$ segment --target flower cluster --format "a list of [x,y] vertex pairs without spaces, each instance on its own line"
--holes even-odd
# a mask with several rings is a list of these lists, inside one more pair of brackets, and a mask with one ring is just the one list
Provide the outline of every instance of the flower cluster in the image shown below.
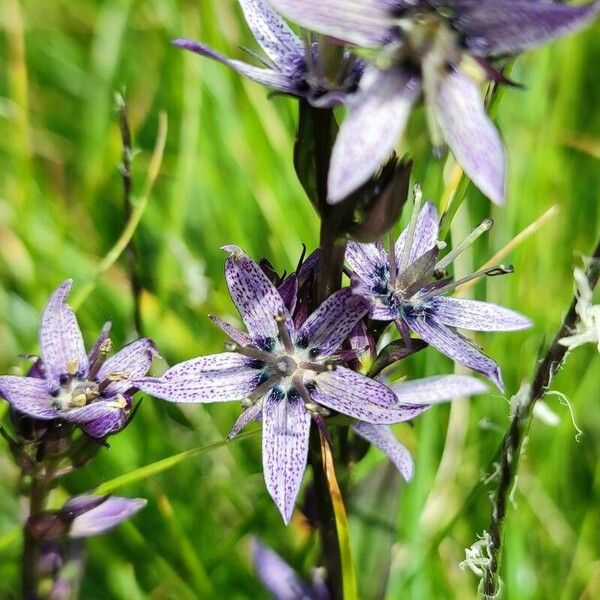
[[372,58],[360,81],[359,90],[347,101],[349,112],[340,129],[332,155],[329,176],[329,202],[340,202],[366,181],[390,154],[404,130],[413,106],[423,96],[427,111],[427,120],[433,145],[438,151],[445,141],[469,177],[493,202],[502,202],[505,196],[505,156],[500,136],[486,113],[479,87],[486,80],[502,83],[510,83],[493,65],[492,58],[514,55],[584,26],[600,13],[600,2],[572,7],[546,0],[269,0],[277,10],[302,26],[353,46],[370,49]]

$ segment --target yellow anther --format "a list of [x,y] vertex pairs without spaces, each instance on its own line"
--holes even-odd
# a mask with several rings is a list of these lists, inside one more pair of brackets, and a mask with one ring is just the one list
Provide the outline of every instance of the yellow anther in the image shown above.
[[123,395],[120,394],[115,397],[115,399],[111,404],[114,408],[121,409],[123,409],[127,407],[127,401]]
[[107,354],[111,351],[112,347],[112,341],[110,338],[106,338],[101,344],[99,348],[99,352],[102,354]]
[[130,378],[130,373],[131,372],[123,370],[125,371],[117,371],[113,372],[108,375],[108,380],[113,382],[126,380]]
[[72,376],[76,375],[79,369],[79,363],[78,359],[74,358],[72,358],[68,361],[67,366],[67,370],[68,374]]
[[86,406],[88,399],[85,393],[81,393],[83,394],[79,394],[71,399],[70,403],[71,407],[81,407]]

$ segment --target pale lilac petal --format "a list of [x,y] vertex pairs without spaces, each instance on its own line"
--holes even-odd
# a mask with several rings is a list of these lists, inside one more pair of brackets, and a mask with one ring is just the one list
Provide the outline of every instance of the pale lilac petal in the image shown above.
[[366,422],[388,424],[398,422],[398,412],[401,408],[395,394],[386,386],[379,382],[339,365],[334,370],[319,375],[316,379],[314,388],[310,388],[310,394],[313,400],[321,405],[341,413]]
[[243,410],[228,434],[228,439],[232,439],[248,424],[259,419],[263,408],[263,400],[259,400]]
[[458,162],[475,185],[489,198],[496,203],[502,203],[505,197],[506,161],[503,144],[498,132],[486,113],[480,90],[474,82],[456,70],[448,74],[441,80],[436,101],[438,121],[443,135]]
[[297,333],[297,340],[306,343],[315,359],[318,356],[325,357],[330,356],[343,342],[348,336],[358,321],[368,313],[369,303],[362,296],[355,295],[348,287],[337,291],[324,301],[306,320]]
[[454,24],[466,37],[466,43],[472,53],[478,56],[485,56],[517,53],[542,44],[557,37],[571,33],[590,23],[600,12],[600,3],[594,2],[583,5],[571,6],[555,2],[524,0],[483,1],[477,0],[459,0],[455,2],[461,11]]
[[235,353],[226,352],[218,354],[200,357],[179,363],[168,370],[160,377],[148,377],[136,379],[131,382],[133,386],[158,398],[174,402],[185,402],[195,403],[218,402],[244,399],[256,388],[260,379],[260,371],[253,369],[248,366],[249,359]]
[[386,281],[389,277],[389,258],[387,253],[381,242],[371,243],[361,243],[349,241],[346,248],[345,259],[353,273],[362,280],[366,282],[373,281],[379,282]]
[[457,333],[423,313],[409,314],[405,313],[403,317],[407,324],[428,343],[452,359],[461,363],[491,379],[502,392],[504,389],[500,368],[495,361],[481,353],[473,344]]
[[263,544],[257,539],[253,537],[251,547],[252,559],[258,574],[264,586],[273,596],[277,600],[314,600],[315,596],[312,591],[293,569],[275,552]]
[[414,473],[414,462],[411,455],[406,447],[398,441],[391,428],[387,425],[375,425],[370,423],[360,422],[353,425],[353,430],[359,435],[374,445],[386,454],[402,475],[406,481],[410,481]]
[[491,303],[473,300],[456,298],[436,297],[427,304],[435,314],[435,320],[449,326],[478,331],[514,331],[532,327],[532,322],[521,314],[506,308]]
[[104,325],[96,341],[88,354],[88,361],[90,366],[94,364],[99,357],[102,344],[108,339],[112,325],[112,321],[108,320]]
[[274,390],[265,401],[263,412],[263,426],[262,447],[264,479],[268,491],[279,510],[285,523],[289,524],[292,516],[297,495],[301,485],[307,461],[310,425],[310,415],[305,409],[302,399],[286,399],[279,390]]
[[272,88],[280,92],[293,94],[298,91],[295,82],[290,79],[289,75],[270,69],[254,66],[239,60],[231,59],[205,45],[193,40],[185,39],[178,39],[171,42],[176,46],[215,60],[224,64],[243,76],[253,81]]
[[245,333],[239,330],[225,321],[221,319],[215,315],[209,315],[210,320],[222,330],[230,339],[239,344],[243,346],[252,344],[252,339]]
[[52,407],[52,398],[49,394],[45,380],[32,377],[6,376],[0,376],[0,396],[6,399],[14,409],[28,416],[40,419],[53,419],[59,416],[58,411]]
[[123,394],[132,387],[131,380],[144,376],[148,371],[151,365],[153,358],[158,355],[158,350],[154,342],[148,338],[142,338],[131,343],[125,346],[118,352],[106,360],[98,372],[97,376],[97,380],[101,382],[113,373],[124,372],[128,374],[127,379],[116,381],[111,383],[105,388],[104,395],[108,397],[118,394]]
[[[413,262],[435,246],[439,237],[439,214],[434,204],[427,200],[421,209],[416,223],[413,241],[409,256],[409,264]],[[404,229],[398,238],[395,244],[395,254],[398,267],[399,268],[408,229]]]
[[41,356],[49,376],[53,382],[57,383],[61,375],[68,374],[68,365],[72,362],[80,373],[86,373],[88,369],[88,360],[79,326],[74,312],[66,303],[72,284],[72,280],[67,280],[52,294],[45,307],[41,318],[40,333]]
[[[110,429],[110,424],[116,423],[126,407],[127,398],[119,401],[110,399],[111,400],[97,400],[81,407],[68,409],[60,411],[60,418],[73,423],[80,425],[90,424],[97,420],[96,426],[90,429],[105,430]],[[96,437],[104,437],[102,436],[93,436]]]
[[388,385],[396,394],[400,402],[404,404],[427,405],[448,401],[458,397],[462,397],[485,393],[488,387],[482,382],[474,377],[459,375],[443,375],[413,380],[396,382]]
[[341,201],[367,181],[388,158],[394,149],[404,129],[412,108],[420,92],[420,83],[417,78],[408,76],[400,68],[381,71],[374,67],[368,67],[362,77],[359,90],[354,96],[347,115],[341,125],[333,148],[328,179],[328,202],[334,204]]
[[282,298],[277,290],[260,267],[236,246],[225,246],[224,250],[230,253],[225,265],[225,275],[231,296],[239,311],[251,337],[255,339],[267,338],[276,339],[278,335],[278,329],[276,319],[277,315],[285,315],[289,322],[289,315]]
[[[102,411],[100,415],[88,421],[78,423],[78,426],[90,437],[101,440],[112,434],[122,430],[126,423],[129,414],[130,402],[129,400],[127,409],[116,407]],[[65,413],[65,419],[69,419],[69,412]]]
[[302,63],[304,55],[304,44],[289,27],[271,8],[266,0],[239,0],[245,18],[255,38],[269,58],[280,68],[293,72],[298,68],[299,58]]
[[98,497],[90,496],[79,496],[68,501],[63,507],[62,511],[75,514],[69,533],[70,538],[81,538],[101,534],[113,528],[145,507],[147,503],[146,499],[138,498],[134,499],[110,496],[98,503]]
[[391,6],[383,0],[269,0],[270,4],[278,11],[286,17],[307,29],[318,32],[349,43],[365,47],[378,47],[390,41],[393,35],[391,19],[388,11]]

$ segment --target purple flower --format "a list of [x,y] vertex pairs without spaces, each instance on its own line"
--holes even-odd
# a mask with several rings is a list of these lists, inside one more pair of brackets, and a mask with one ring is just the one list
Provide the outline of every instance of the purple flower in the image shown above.
[[292,567],[287,564],[277,553],[263,544],[257,539],[253,537],[251,547],[252,559],[258,574],[264,586],[272,595],[275,600],[329,600],[330,595],[323,581],[319,580],[319,574],[317,570],[312,585],[307,584]]
[[106,358],[112,345],[108,336],[110,323],[106,324],[101,334],[88,355],[85,351],[83,340],[74,312],[66,303],[72,284],[72,280],[67,280],[52,294],[43,312],[40,328],[41,359],[37,364],[32,377],[0,376],[0,396],[4,397],[16,411],[34,419],[47,420],[59,419],[78,426],[91,437],[100,439],[119,430],[124,426],[131,407],[132,395],[136,390],[131,380],[146,374],[157,351],[151,339],[143,338],[126,346],[110,358]]
[[505,154],[500,136],[486,114],[478,85],[487,79],[509,83],[488,61],[493,57],[518,53],[575,30],[590,22],[600,11],[600,3],[570,6],[546,0],[268,0],[278,11],[307,28],[374,51],[373,62],[365,71],[356,94],[348,99],[349,113],[340,128],[331,160],[329,176],[329,202],[334,203],[341,201],[371,177],[391,153],[403,131],[413,106],[423,94],[427,111],[428,124],[434,147],[441,147],[445,141],[469,177],[494,202],[502,202],[505,195]]
[[426,202],[420,211],[420,193],[416,193],[415,207],[411,221],[388,253],[381,243],[368,244],[348,243],[346,259],[353,273],[353,290],[371,301],[370,317],[374,320],[395,322],[408,345],[409,329],[414,331],[424,340],[451,358],[488,377],[502,390],[503,384],[499,366],[453,328],[459,328],[478,331],[514,331],[531,326],[531,322],[520,314],[494,304],[472,300],[443,297],[462,283],[484,275],[492,276],[510,272],[513,268],[500,266],[484,270],[457,281],[444,277],[444,271],[456,256],[492,225],[491,219],[486,219],[470,236],[442,258],[438,259],[441,244],[438,243],[438,212],[432,203]]
[[329,81],[321,71],[318,43],[304,44],[278,15],[274,13],[265,0],[239,0],[245,18],[256,40],[266,55],[265,59],[256,57],[264,66],[255,66],[242,61],[231,59],[197,41],[186,39],[173,40],[174,45],[218,61],[251,80],[267,86],[279,92],[305,99],[316,107],[331,107],[344,101],[347,93],[355,91],[363,68],[363,62],[347,53],[343,57],[343,67],[338,81]]
[[69,538],[80,538],[93,536],[101,534],[115,527],[123,521],[133,515],[146,506],[147,500],[140,498],[133,499],[114,496],[104,496],[82,495],[68,500],[59,512],[60,518],[70,523]]
[[225,274],[230,293],[242,317],[248,333],[240,331],[217,318],[212,318],[232,340],[228,345],[228,352],[196,358],[176,365],[160,377],[144,377],[133,381],[138,388],[157,397],[176,402],[215,402],[241,400],[246,407],[229,434],[232,438],[250,421],[261,419],[263,432],[263,468],[266,485],[285,522],[289,523],[306,466],[311,417],[319,427],[324,428],[324,418],[332,410],[368,423],[388,424],[408,420],[423,407],[403,403],[387,386],[345,367],[342,363],[350,359],[341,345],[368,311],[368,302],[348,289],[337,291],[300,324],[291,317],[296,305],[294,277],[291,285],[284,281],[280,286],[286,289],[286,300],[259,266],[236,246],[226,246],[230,255],[226,261]]

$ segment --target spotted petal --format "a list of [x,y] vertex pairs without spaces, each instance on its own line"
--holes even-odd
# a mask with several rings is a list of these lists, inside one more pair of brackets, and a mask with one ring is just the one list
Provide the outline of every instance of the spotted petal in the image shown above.
[[269,87],[284,93],[294,94],[298,91],[295,82],[290,79],[289,75],[280,72],[272,69],[254,66],[239,60],[231,59],[203,44],[193,40],[181,38],[177,39],[172,42],[175,46],[215,60],[229,67],[241,75],[253,81]]
[[435,315],[435,319],[439,322],[449,326],[478,331],[514,331],[532,327],[531,321],[519,313],[492,303],[466,299],[441,297],[435,297],[429,304]]
[[310,417],[301,399],[286,399],[278,390],[273,390],[265,402],[263,413],[263,431],[262,444],[264,477],[267,489],[278,508],[286,525],[290,522],[293,512],[296,498],[300,488],[307,461],[310,425]]
[[100,333],[96,341],[88,354],[89,365],[93,365],[99,357],[102,344],[108,339],[112,325],[112,321],[109,320],[104,324]]
[[600,2],[594,2],[583,5],[571,6],[555,2],[524,0],[504,0],[500,2],[496,0],[453,0],[459,14],[454,24],[465,36],[466,43],[472,53],[478,56],[489,56],[505,54],[514,54],[540,45],[557,37],[571,33],[590,23],[600,12]]
[[477,187],[494,202],[499,204],[503,202],[505,197],[506,159],[501,138],[493,123],[486,114],[480,90],[472,80],[455,70],[441,80],[438,91],[436,105],[438,122],[443,136],[458,162]]
[[393,34],[391,20],[389,14],[389,4],[384,0],[269,0],[270,4],[283,15],[307,29],[318,32],[349,43],[365,47],[378,47],[390,41]]
[[297,69],[299,60],[302,61],[304,56],[304,44],[289,27],[271,8],[266,0],[239,0],[245,18],[255,38],[269,58],[282,70],[293,72]]
[[360,296],[353,294],[349,288],[345,288],[334,293],[326,300],[311,314],[298,331],[297,338],[306,342],[315,355],[326,357],[334,353],[351,332],[356,324],[368,311],[368,302]]
[[51,406],[52,398],[49,394],[46,382],[42,379],[31,377],[7,376],[0,376],[0,396],[5,398],[11,405],[14,409],[28,416],[40,419],[53,419],[58,417],[58,411]]
[[[409,265],[435,246],[439,237],[439,214],[434,204],[427,201],[420,210],[415,227],[414,236],[409,255]],[[399,269],[407,233],[406,227],[397,239],[395,246],[395,254]]]
[[218,354],[200,357],[179,363],[168,370],[160,377],[145,377],[131,381],[132,385],[140,390],[162,399],[174,402],[199,403],[218,402],[244,399],[257,387],[261,372],[248,366],[249,359],[235,353],[226,352]]
[[111,383],[105,388],[104,395],[108,397],[118,394],[123,394],[132,387],[131,380],[144,376],[148,371],[151,365],[154,356],[158,355],[158,350],[154,342],[148,338],[142,338],[125,346],[118,352],[109,358],[100,369],[97,375],[97,379],[101,382],[115,373],[122,373],[127,375],[126,379],[115,381]]
[[389,258],[381,242],[371,243],[360,243],[353,241],[349,241],[346,248],[345,259],[353,273],[362,280],[369,282],[379,283],[387,278]]
[[111,529],[146,506],[147,500],[140,498],[131,499],[114,496],[104,497],[85,495],[73,498],[66,503],[61,510],[66,514],[72,516],[73,520],[69,533],[70,538],[81,538],[101,534]]
[[311,389],[310,394],[314,401],[321,405],[357,419],[371,423],[388,424],[398,422],[398,416],[399,404],[396,395],[386,386],[379,382],[344,367],[338,366],[333,371],[321,374],[317,377],[314,389]]
[[402,475],[406,481],[410,481],[414,473],[414,462],[407,448],[399,442],[391,429],[388,425],[375,425],[370,423],[360,422],[353,425],[353,430],[363,438],[374,445],[386,454]]
[[49,299],[44,309],[41,320],[40,333],[41,356],[50,379],[57,385],[60,376],[66,374],[70,362],[81,373],[86,373],[88,369],[88,361],[80,329],[74,312],[66,303],[72,284],[72,280],[67,280],[59,286]]
[[471,343],[463,337],[424,313],[416,313],[408,314],[404,312],[403,318],[409,326],[424,340],[449,357],[490,378],[500,390],[504,390],[500,368],[495,361],[483,354]]
[[368,67],[363,74],[360,84],[360,90],[354,95],[347,114],[340,127],[332,153],[328,181],[328,202],[335,204],[341,201],[367,181],[387,159],[394,149],[404,129],[413,105],[419,95],[420,85],[418,78],[411,77],[398,68],[381,71],[374,67]]
[[250,335],[255,339],[278,338],[278,329],[276,319],[276,315],[285,315],[290,322],[288,311],[280,294],[259,266],[253,261],[237,246],[227,246],[222,248],[230,253],[225,265],[225,275],[231,296],[239,311]]

